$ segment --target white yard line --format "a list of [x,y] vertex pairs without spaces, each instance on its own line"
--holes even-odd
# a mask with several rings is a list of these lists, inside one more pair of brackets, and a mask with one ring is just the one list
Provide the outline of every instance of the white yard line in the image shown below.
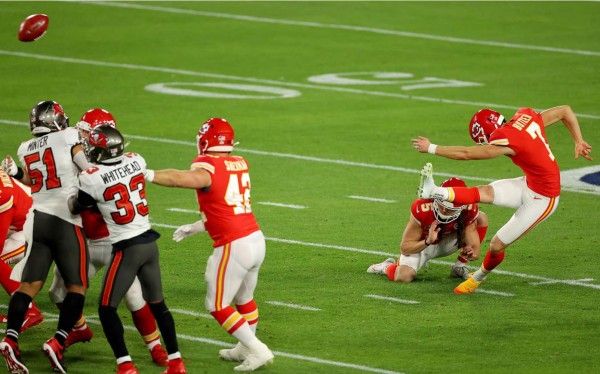
[[308,306],[300,305],[296,304],[286,303],[278,301],[267,301],[264,303],[277,306],[289,307],[288,308],[304,310],[309,311],[321,311],[321,309]]
[[[241,81],[299,88],[313,89],[337,92],[352,93],[363,95],[367,95],[398,98],[401,99],[470,106],[479,108],[486,107],[492,107],[498,109],[507,109],[516,110],[520,108],[519,106],[458,100],[403,94],[388,92],[373,91],[325,85],[284,82],[273,80],[244,77],[220,74],[214,74],[194,71],[153,66],[111,62],[47,55],[35,54],[6,50],[0,50],[0,55],[4,55],[9,56],[77,64],[134,70],[160,72],[171,74],[230,80]],[[600,115],[590,114],[576,113],[577,116],[583,118],[600,119]],[[533,108],[537,110],[542,110],[539,108]]]
[[195,214],[199,214],[199,213],[198,209],[194,210],[177,208],[168,208],[167,211],[179,212],[184,213]]
[[[399,254],[375,250],[365,249],[343,246],[318,243],[306,242],[294,240],[269,237],[266,237],[266,240],[276,242],[312,247],[325,248],[359,253],[370,254],[383,257],[393,257]],[[600,290],[600,285],[587,283],[589,279],[579,280],[572,280],[556,279],[545,277],[527,274],[494,269],[493,274],[498,274],[512,276],[520,278],[531,279],[545,282],[590,288]],[[430,260],[430,263],[448,266],[451,266],[454,262],[450,262],[438,260]],[[179,226],[171,225],[152,222],[153,226],[175,229]],[[474,267],[469,267],[474,269]]]
[[378,295],[370,294],[366,294],[368,295],[364,295],[365,297],[382,300],[390,301],[405,304],[419,304],[420,302],[412,300],[401,299],[390,297]]
[[498,291],[487,290],[481,289],[478,288],[475,292],[489,294],[498,296],[511,297],[515,296],[515,294],[502,292]]
[[137,4],[118,2],[86,2],[84,4],[137,9],[143,10],[217,18],[229,19],[243,21],[275,24],[316,28],[341,30],[345,30],[355,32],[363,32],[411,38],[425,39],[442,42],[479,45],[485,46],[548,52],[590,56],[600,56],[600,52],[595,51],[579,50],[533,45],[471,39],[446,36],[376,28],[372,27],[334,24],[261,17],[223,13],[201,11],[169,7]]
[[308,207],[304,206],[291,204],[286,204],[271,202],[256,202],[256,204],[266,205],[279,207],[295,209],[305,209]]
[[364,200],[374,202],[391,203],[395,203],[398,201],[379,198],[368,197],[362,196],[351,195],[346,197],[353,199]]

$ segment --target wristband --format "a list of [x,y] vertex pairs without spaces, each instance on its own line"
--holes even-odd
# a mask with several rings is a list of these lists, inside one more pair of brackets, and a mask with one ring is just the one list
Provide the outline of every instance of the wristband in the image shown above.
[[145,180],[151,183],[153,182],[155,174],[154,170],[148,169],[147,169],[145,174],[144,176]]
[[13,177],[18,180],[20,180],[24,177],[24,173],[22,168],[21,167],[17,167],[17,172]]
[[425,245],[428,246],[432,244],[428,243],[427,242],[427,237],[424,241]]
[[437,145],[432,143],[432,144],[429,145],[428,150],[427,152],[431,154],[434,154],[435,155],[437,147]]

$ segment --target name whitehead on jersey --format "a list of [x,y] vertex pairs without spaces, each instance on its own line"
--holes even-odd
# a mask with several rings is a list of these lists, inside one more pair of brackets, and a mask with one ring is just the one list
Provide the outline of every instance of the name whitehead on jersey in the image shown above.
[[108,184],[117,180],[118,179],[126,177],[134,174],[137,172],[141,171],[141,167],[137,161],[134,161],[121,167],[116,168],[100,175],[105,184]]

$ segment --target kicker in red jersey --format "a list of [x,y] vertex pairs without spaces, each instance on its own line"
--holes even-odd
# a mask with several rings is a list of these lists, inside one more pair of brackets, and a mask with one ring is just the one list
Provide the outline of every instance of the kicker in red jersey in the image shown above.
[[510,157],[514,164],[520,167],[526,175],[527,185],[531,190],[548,197],[555,197],[560,195],[560,171],[556,160],[550,149],[546,139],[545,126],[541,115],[530,108],[520,108],[508,123],[493,132],[490,138],[490,144],[504,146],[508,146],[515,152],[514,156]]

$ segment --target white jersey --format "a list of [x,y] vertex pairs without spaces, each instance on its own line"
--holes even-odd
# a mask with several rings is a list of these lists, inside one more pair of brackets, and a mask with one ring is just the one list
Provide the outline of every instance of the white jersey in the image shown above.
[[109,230],[111,243],[115,243],[138,236],[151,228],[149,220],[149,212],[145,195],[145,183],[144,176],[146,169],[146,163],[143,157],[134,153],[126,153],[121,162],[112,165],[98,164],[82,172],[79,177],[80,189],[95,199]]
[[17,155],[22,165],[26,167],[29,176],[31,180],[31,190],[33,198],[33,209],[55,216],[78,226],[82,225],[80,215],[72,215],[67,206],[67,199],[77,191],[77,179],[79,171],[76,165],[73,161],[71,152],[73,147],[79,143],[78,131],[74,128],[66,128],[65,130],[54,132],[23,142],[17,151]]

